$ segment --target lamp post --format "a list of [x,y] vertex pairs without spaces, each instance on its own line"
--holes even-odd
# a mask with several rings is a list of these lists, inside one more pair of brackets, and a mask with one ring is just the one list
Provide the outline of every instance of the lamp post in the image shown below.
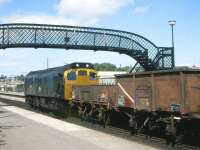
[[171,27],[172,31],[172,46],[174,49],[174,29],[173,29],[176,23],[176,21],[174,20],[169,20],[168,22]]
[[176,23],[176,21],[174,20],[169,20],[168,23],[171,27],[172,31],[172,58],[173,56],[172,61],[172,66],[175,67],[175,58],[174,54],[175,56],[174,51],[174,27]]

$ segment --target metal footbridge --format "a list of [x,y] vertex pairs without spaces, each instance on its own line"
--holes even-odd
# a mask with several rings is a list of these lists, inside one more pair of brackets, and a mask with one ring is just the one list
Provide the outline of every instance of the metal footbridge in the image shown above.
[[137,62],[134,67],[131,71],[135,71],[146,70],[144,71],[161,70],[170,69],[174,68],[174,47],[159,47],[157,46],[149,40],[142,36],[134,33],[124,31],[108,29],[87,27],[71,26],[57,25],[35,24],[23,24],[0,24],[0,49],[13,48],[51,48],[74,49],[86,50],[103,51],[108,51],[117,52],[121,54],[125,54],[135,59]]

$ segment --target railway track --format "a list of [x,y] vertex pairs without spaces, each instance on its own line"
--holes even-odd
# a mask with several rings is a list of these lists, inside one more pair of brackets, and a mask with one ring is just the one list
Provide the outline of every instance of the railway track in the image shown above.
[[174,147],[166,146],[165,141],[164,139],[153,137],[149,140],[146,139],[146,135],[142,134],[139,134],[134,136],[130,136],[130,134],[128,130],[123,129],[115,127],[108,125],[105,129],[102,125],[91,123],[92,122],[81,121],[79,118],[71,117],[66,118],[46,111],[36,110],[32,108],[31,108],[25,104],[25,101],[21,101],[15,100],[13,98],[24,98],[24,96],[23,95],[9,94],[4,93],[0,93],[0,95],[2,95],[12,97],[12,99],[2,98],[0,96],[0,102],[2,102],[8,105],[15,106],[32,111],[56,118],[64,121],[79,125],[96,130],[107,133],[123,138],[130,140],[136,141],[143,144],[153,146],[160,149],[164,149],[183,150],[200,150],[200,147],[196,147],[188,145],[182,144],[176,144],[176,146]]

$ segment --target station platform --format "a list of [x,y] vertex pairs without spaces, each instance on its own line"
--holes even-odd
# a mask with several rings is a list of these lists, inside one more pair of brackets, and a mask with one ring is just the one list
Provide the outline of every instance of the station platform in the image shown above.
[[132,141],[119,137],[88,128],[71,123],[70,123],[57,119],[35,112],[1,102],[0,103],[0,149],[5,150],[14,150],[18,149],[23,150],[53,150],[57,149],[62,150],[115,150],[131,150],[135,149],[140,150],[154,150],[159,149],[154,147],[140,143]]

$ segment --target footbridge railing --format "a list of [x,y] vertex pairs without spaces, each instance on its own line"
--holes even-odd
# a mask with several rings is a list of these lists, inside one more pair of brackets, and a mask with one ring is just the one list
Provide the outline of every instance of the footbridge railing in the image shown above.
[[148,39],[140,35],[133,33],[124,31],[109,29],[97,28],[87,27],[71,26],[57,25],[35,24],[0,24],[0,49],[13,48],[21,47],[32,48],[52,48],[75,49],[85,50],[104,51],[110,51],[128,55],[136,60],[140,66],[142,68],[147,71],[152,70],[170,69],[174,67],[174,49],[171,47],[158,47]]

